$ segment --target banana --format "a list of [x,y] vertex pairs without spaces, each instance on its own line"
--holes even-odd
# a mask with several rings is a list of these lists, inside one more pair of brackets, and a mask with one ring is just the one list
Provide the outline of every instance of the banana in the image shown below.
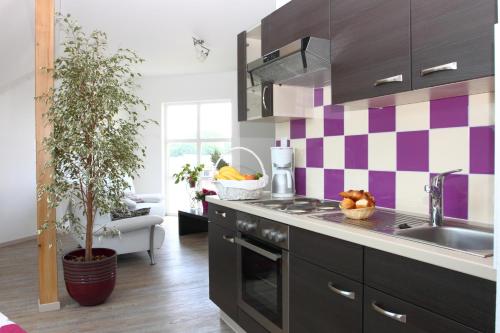
[[226,166],[221,168],[215,178],[219,180],[244,180],[245,178],[238,170],[233,167],[229,166]]

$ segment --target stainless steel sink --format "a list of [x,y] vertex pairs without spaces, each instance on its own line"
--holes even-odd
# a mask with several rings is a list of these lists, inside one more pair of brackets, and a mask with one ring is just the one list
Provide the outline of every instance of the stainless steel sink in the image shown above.
[[456,250],[484,257],[488,257],[493,255],[493,233],[465,228],[449,226],[434,227],[426,226],[421,226],[414,228],[399,230],[394,233],[395,236],[407,238],[409,239]]

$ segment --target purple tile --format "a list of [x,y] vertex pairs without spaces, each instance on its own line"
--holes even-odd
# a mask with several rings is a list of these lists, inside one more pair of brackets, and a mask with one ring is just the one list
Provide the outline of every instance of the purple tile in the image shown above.
[[[468,219],[468,175],[453,174],[446,177],[444,183],[443,203],[444,215],[448,217],[463,219]],[[432,178],[436,174],[431,174],[430,177]]]
[[396,125],[396,111],[395,106],[388,106],[390,107],[378,108],[369,108],[369,133],[386,132],[390,132],[395,131]]
[[470,173],[477,174],[494,174],[494,137],[495,135],[493,126],[486,126],[482,127],[470,127]]
[[299,195],[306,195],[306,169],[304,168],[295,168],[295,184],[296,194]]
[[413,131],[411,132],[403,132],[397,133],[397,171],[429,171],[429,131]]
[[305,138],[306,136],[306,120],[304,119],[294,119],[290,121],[290,138],[292,139],[296,139]]
[[323,168],[323,138],[311,138],[306,140],[306,166],[310,167]]
[[368,169],[368,135],[355,135],[351,136],[345,136],[345,168],[350,169]]
[[339,105],[329,105],[324,107],[324,136],[335,136],[344,135],[344,107]]
[[455,97],[433,100],[430,103],[430,128],[442,128],[453,127],[468,126],[468,96],[459,96]]
[[323,88],[318,88],[314,89],[314,107],[322,106],[323,104]]
[[344,191],[344,170],[324,169],[324,199],[340,200],[339,192]]
[[396,172],[374,171],[369,171],[369,190],[376,199],[376,205],[382,207],[390,208],[395,209],[396,178]]

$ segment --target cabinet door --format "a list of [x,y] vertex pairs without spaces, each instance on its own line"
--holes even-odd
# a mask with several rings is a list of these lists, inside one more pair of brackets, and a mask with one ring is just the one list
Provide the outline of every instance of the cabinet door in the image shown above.
[[421,307],[484,332],[493,332],[495,325],[495,304],[496,286],[495,282],[486,280],[440,267],[374,249],[365,248],[364,281],[366,285],[395,296]]
[[411,14],[412,18],[412,56],[413,88],[415,89],[478,78],[493,75],[494,39],[493,31],[496,18],[496,0],[491,0],[412,0]]
[[209,224],[209,295],[211,300],[223,311],[234,320],[237,321],[237,250],[234,242],[235,232],[219,226],[213,222]]
[[246,101],[247,93],[247,73],[246,66],[247,62],[246,51],[246,30],[237,35],[237,78],[238,100],[238,121],[243,121],[247,120],[247,99]]
[[408,303],[396,298],[370,288],[365,286],[364,297],[364,333],[426,333],[475,333],[479,332],[454,321]]
[[290,255],[290,333],[313,332],[317,333],[346,332],[353,333],[362,332],[363,289],[361,284]]
[[410,0],[332,0],[332,22],[331,26],[332,46],[332,99],[334,104],[338,104],[373,97],[393,94],[411,89],[410,30]]
[[263,19],[261,23],[262,33],[262,55],[265,55],[298,39],[310,36],[320,38],[329,39],[330,5],[330,0],[293,0]]
[[262,117],[268,117],[273,116],[274,109],[273,106],[273,93],[274,95],[273,87],[273,83],[263,83],[262,86]]

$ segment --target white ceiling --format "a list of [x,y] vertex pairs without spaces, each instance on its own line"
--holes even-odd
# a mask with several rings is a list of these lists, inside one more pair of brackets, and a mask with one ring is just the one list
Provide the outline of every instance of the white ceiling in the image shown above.
[[[126,47],[136,50],[147,61],[140,69],[144,75],[163,75],[230,71],[236,69],[236,34],[253,26],[276,8],[276,0],[111,0],[56,0],[62,13],[69,13],[77,19],[85,30],[99,29],[107,32],[111,47]],[[191,36],[203,39],[211,50],[209,57],[205,62],[200,62],[196,59]]]

